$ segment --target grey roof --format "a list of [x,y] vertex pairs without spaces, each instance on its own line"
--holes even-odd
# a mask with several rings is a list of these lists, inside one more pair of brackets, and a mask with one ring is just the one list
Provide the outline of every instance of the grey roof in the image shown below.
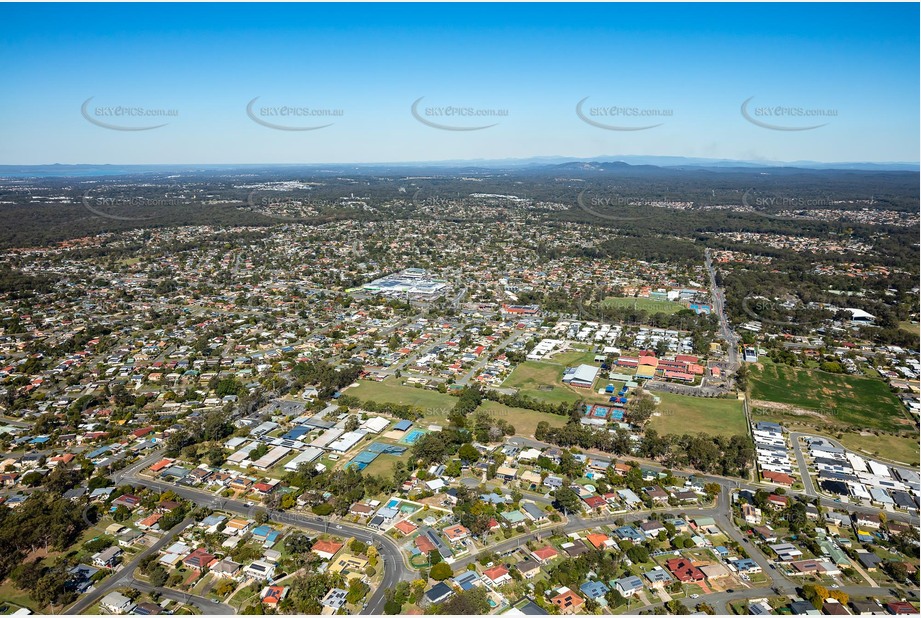
[[424,596],[427,601],[431,603],[436,603],[452,595],[453,591],[449,586],[442,582],[440,582],[427,591]]
[[543,609],[531,600],[528,600],[528,602],[520,607],[519,611],[526,615],[548,615],[547,611]]
[[526,502],[521,504],[521,508],[534,518],[537,519],[546,518],[546,513],[540,508],[535,504]]

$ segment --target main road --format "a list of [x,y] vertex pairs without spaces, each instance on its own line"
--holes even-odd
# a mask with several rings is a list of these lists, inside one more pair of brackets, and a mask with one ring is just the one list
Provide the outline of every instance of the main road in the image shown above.
[[[700,603],[707,603],[720,614],[727,602],[781,595],[791,596],[797,594],[798,583],[787,578],[778,571],[756,545],[750,543],[732,523],[729,487],[723,484],[717,505],[712,507],[683,509],[673,507],[651,511],[646,510],[595,518],[574,517],[564,524],[549,526],[496,544],[481,552],[467,556],[451,564],[454,570],[463,569],[486,553],[502,554],[516,549],[528,541],[555,534],[569,534],[611,525],[618,521],[631,522],[647,518],[652,511],[661,514],[684,514],[687,518],[710,516],[725,533],[744,548],[748,554],[761,568],[763,573],[770,581],[770,587],[746,588],[703,595],[698,599],[681,601],[692,608]],[[837,588],[853,596],[878,597],[884,589],[874,586],[842,586]],[[661,606],[660,602],[642,607],[632,608],[630,613],[635,614]]]
[[[773,486],[766,484],[753,483],[734,478],[705,474],[693,471],[683,471],[670,468],[676,476],[685,476],[692,475],[701,483],[716,483],[730,489],[746,489],[754,492],[760,489],[771,490]],[[836,509],[859,513],[878,513],[880,509],[859,504],[839,502],[813,494],[809,494],[805,492],[787,489],[787,495],[804,496],[810,499],[818,499],[821,505],[826,508]],[[555,446],[549,443],[519,436],[513,436],[508,441],[513,444],[541,449]],[[918,516],[899,511],[886,511],[887,518],[907,522],[916,527],[921,525]],[[615,458],[612,454],[589,450],[585,453],[594,459],[605,461],[614,462]],[[634,456],[627,459],[641,461],[642,467],[660,471],[667,468],[660,464],[643,460]]]
[[73,615],[80,614],[90,608],[107,593],[115,588],[125,586],[132,587],[133,573],[141,561],[165,547],[178,535],[195,521],[191,518],[186,518],[167,532],[155,543],[140,553],[135,558],[102,582],[96,585],[92,591],[82,596],[63,613]]
[[236,613],[235,608],[229,605],[223,603],[219,603],[203,597],[163,587],[157,587],[145,582],[139,581],[132,578],[126,585],[142,592],[153,593],[158,593],[163,597],[168,599],[196,607],[205,615],[232,615]]
[[[779,596],[770,589],[761,588],[753,588],[735,589],[731,592],[714,592],[706,595],[702,595],[696,599],[679,599],[680,602],[693,611],[697,605],[705,603],[714,609],[717,615],[726,615],[725,605],[730,602]],[[879,597],[882,589],[877,587],[863,586],[841,586],[835,589],[846,593],[852,597]],[[635,607],[630,610],[630,614],[638,614],[642,612],[651,612],[654,608],[664,605],[660,602],[643,606]],[[781,591],[781,594],[792,595],[793,593]]]
[[761,567],[764,574],[771,582],[772,587],[785,594],[794,594],[796,586],[772,567],[771,563],[758,547],[749,543],[731,521],[730,488],[724,485],[721,490],[717,504],[711,507],[697,508],[672,507],[652,510],[642,510],[593,518],[573,517],[563,524],[547,526],[529,533],[495,544],[480,552],[469,555],[452,563],[453,570],[464,569],[484,554],[489,553],[501,554],[515,550],[523,544],[535,539],[556,534],[569,534],[611,525],[621,521],[627,523],[647,519],[651,513],[682,515],[691,518],[708,516],[713,518],[719,527],[731,538],[744,547],[751,558]]
[[387,536],[371,532],[365,528],[344,523],[334,524],[327,519],[283,511],[271,510],[238,500],[226,499],[207,491],[146,478],[138,475],[137,471],[143,468],[146,461],[153,458],[154,454],[131,466],[126,475],[122,470],[122,482],[154,489],[164,492],[168,490],[195,504],[218,510],[228,511],[251,518],[259,511],[264,511],[270,520],[297,528],[313,531],[352,537],[366,543],[373,544],[379,552],[384,572],[381,583],[369,598],[362,613],[367,614],[383,614],[386,590],[394,588],[401,580],[411,580],[415,578],[415,574],[405,563],[402,552],[397,544]]
[[738,355],[738,338],[729,325],[725,305],[725,295],[723,290],[717,285],[716,278],[716,272],[713,266],[710,250],[708,247],[705,251],[705,266],[709,273],[711,293],[713,304],[713,311],[719,319],[720,323],[720,333],[722,337],[728,344],[728,370],[730,374],[735,372],[739,368]]

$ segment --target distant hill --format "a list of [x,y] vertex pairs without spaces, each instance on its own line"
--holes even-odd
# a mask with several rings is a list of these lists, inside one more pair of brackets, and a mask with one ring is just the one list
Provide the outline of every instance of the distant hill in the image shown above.
[[633,172],[658,168],[694,170],[708,170],[716,172],[741,171],[751,172],[755,170],[778,173],[782,170],[842,170],[878,172],[887,171],[920,172],[920,163],[900,162],[883,163],[867,162],[850,162],[828,163],[809,161],[782,162],[772,161],[752,161],[665,156],[613,155],[581,159],[566,157],[538,157],[514,159],[450,160],[441,161],[350,164],[337,163],[319,164],[178,164],[144,165],[78,164],[24,165],[0,165],[0,178],[37,178],[115,176],[174,173],[197,175],[216,171],[249,173],[285,170],[319,175],[437,173],[472,174],[508,171],[553,171],[610,172],[629,169]]

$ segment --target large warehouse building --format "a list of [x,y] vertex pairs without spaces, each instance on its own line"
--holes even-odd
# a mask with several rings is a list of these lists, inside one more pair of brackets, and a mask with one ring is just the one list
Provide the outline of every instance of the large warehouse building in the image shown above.
[[598,374],[599,368],[592,365],[582,364],[577,367],[565,369],[562,379],[563,383],[582,388],[591,388]]

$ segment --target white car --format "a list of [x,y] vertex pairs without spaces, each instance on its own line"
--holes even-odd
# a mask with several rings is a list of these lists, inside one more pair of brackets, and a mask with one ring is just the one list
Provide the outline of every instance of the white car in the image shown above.
[[700,595],[698,594],[691,594],[690,597],[692,599],[696,599],[700,597]]

